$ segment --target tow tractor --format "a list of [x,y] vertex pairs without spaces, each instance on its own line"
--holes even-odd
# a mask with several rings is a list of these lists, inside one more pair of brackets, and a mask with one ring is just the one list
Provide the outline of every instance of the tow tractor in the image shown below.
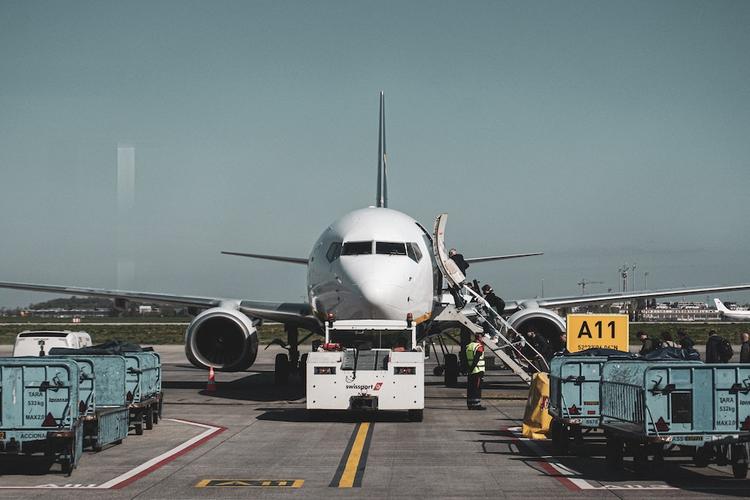
[[410,421],[422,421],[424,405],[424,349],[416,342],[416,326],[410,313],[405,320],[337,320],[329,314],[325,332],[325,343],[312,351],[307,358],[306,379],[307,409],[312,410],[347,410],[377,411],[386,410],[407,411]]

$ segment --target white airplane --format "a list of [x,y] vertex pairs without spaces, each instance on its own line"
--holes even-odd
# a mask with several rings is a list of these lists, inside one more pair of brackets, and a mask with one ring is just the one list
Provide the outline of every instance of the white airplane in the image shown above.
[[[255,362],[258,346],[257,328],[263,320],[282,322],[285,327],[289,356],[276,362],[277,373],[287,373],[300,365],[298,328],[320,334],[330,313],[337,319],[405,319],[409,313],[418,325],[420,339],[438,333],[455,324],[434,319],[444,306],[441,268],[448,268],[452,265],[443,249],[436,256],[431,235],[420,223],[403,213],[387,208],[387,177],[384,118],[384,97],[380,94],[378,180],[376,206],[360,209],[346,214],[324,230],[307,258],[234,252],[222,252],[226,254],[279,261],[308,266],[307,285],[308,301],[303,303],[277,303],[228,298],[11,282],[0,282],[0,288],[6,288],[72,295],[111,298],[119,308],[129,300],[187,306],[195,316],[185,332],[185,349],[188,360],[197,367],[233,371],[245,370]],[[508,300],[505,305],[509,324],[519,332],[532,330],[556,341],[565,329],[565,320],[551,309],[586,304],[598,304],[626,300],[750,289],[750,284],[535,299]],[[537,252],[465,259],[470,263],[509,259],[541,254]]]
[[750,321],[750,311],[736,310],[730,310],[724,305],[720,299],[716,298],[714,300],[717,309],[724,318],[740,321]]

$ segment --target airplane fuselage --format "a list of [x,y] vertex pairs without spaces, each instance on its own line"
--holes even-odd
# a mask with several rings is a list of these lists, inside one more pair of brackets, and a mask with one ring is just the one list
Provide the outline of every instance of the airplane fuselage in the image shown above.
[[404,320],[409,312],[418,324],[430,318],[439,293],[439,276],[434,260],[430,236],[417,221],[398,211],[386,208],[370,207],[349,212],[330,225],[317,240],[309,257],[307,284],[308,297],[314,313],[323,320],[328,313],[333,313],[337,319],[371,319]]

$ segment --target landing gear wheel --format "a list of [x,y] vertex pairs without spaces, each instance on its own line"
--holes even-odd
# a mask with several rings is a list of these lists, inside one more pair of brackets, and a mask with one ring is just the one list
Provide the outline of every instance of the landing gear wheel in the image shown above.
[[423,420],[423,410],[419,409],[415,409],[413,410],[408,410],[408,417],[410,421],[415,422],[422,422]]
[[619,438],[609,435],[608,434],[606,445],[606,461],[609,468],[614,469],[618,469],[622,467],[624,451],[623,450],[623,441]]
[[274,383],[277,385],[285,385],[288,381],[290,370],[290,365],[289,360],[287,355],[282,353],[276,354],[275,360]]
[[304,353],[301,357],[298,368],[300,377],[302,379],[303,383],[306,382],[307,368],[308,353]]
[[748,457],[746,448],[744,444],[733,444],[731,450],[732,469],[734,478],[739,479],[746,479],[748,472]]
[[444,367],[442,366],[435,366],[433,370],[433,375],[438,376],[439,376],[443,375],[444,371]]
[[446,387],[456,387],[458,380],[458,374],[459,368],[457,355],[453,354],[446,354],[444,360],[445,369],[444,372],[444,379]]

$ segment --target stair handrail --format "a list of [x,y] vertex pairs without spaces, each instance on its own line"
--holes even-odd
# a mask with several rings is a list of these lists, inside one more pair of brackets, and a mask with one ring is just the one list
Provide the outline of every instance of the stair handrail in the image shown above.
[[[511,331],[521,338],[525,338],[514,328],[498,313],[494,309],[486,300],[485,298],[476,292],[469,286],[465,284],[464,288],[481,303],[484,307],[488,311],[505,326],[506,331]],[[480,313],[475,309],[475,313],[504,341],[506,345],[510,346],[533,368],[538,372],[542,371],[518,349],[489,321]],[[550,368],[545,357],[532,345],[527,341],[526,343],[536,355],[537,359],[541,359],[548,373]]]

